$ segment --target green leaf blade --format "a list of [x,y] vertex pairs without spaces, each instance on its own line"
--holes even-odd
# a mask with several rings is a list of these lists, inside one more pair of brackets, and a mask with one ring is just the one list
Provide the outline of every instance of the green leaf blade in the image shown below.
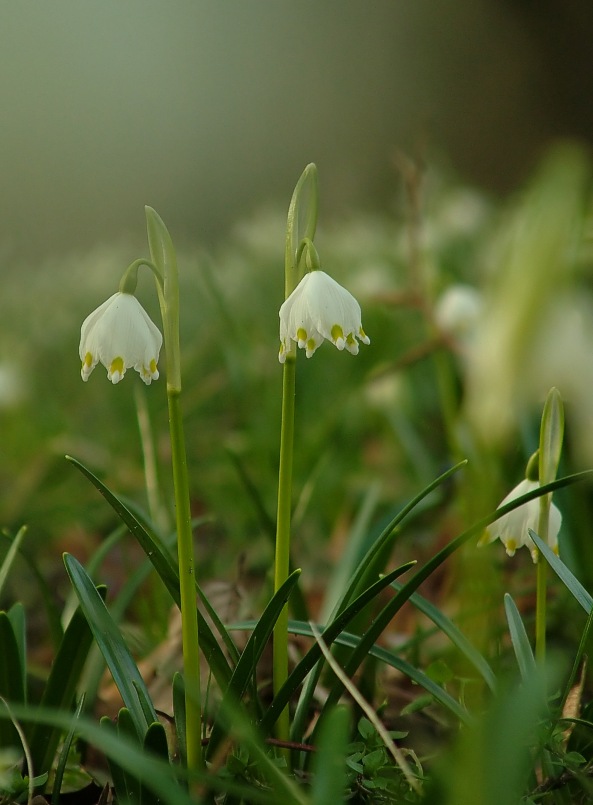
[[[117,626],[110,615],[94,584],[80,563],[71,555],[65,553],[64,560],[65,566],[95,640],[105,659],[125,705],[129,710],[138,736],[142,739],[150,723],[157,720],[151,700],[143,680],[128,648]],[[146,712],[151,714],[150,720],[145,716]]]

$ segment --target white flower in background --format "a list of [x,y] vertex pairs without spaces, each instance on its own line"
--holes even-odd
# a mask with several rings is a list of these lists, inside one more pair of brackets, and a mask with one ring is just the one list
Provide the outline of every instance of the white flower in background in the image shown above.
[[319,269],[306,274],[295,289],[282,305],[279,312],[280,322],[280,345],[279,359],[281,363],[285,362],[291,339],[296,342],[300,348],[305,349],[307,358],[311,357],[325,338],[330,341],[340,350],[346,349],[355,356],[359,350],[358,338],[363,344],[369,344],[370,340],[363,331],[361,321],[361,309],[355,298],[327,274]]
[[[487,544],[498,538],[502,541],[509,556],[513,556],[518,548],[524,546],[529,547],[534,563],[537,559],[537,550],[528,533],[528,529],[538,532],[540,505],[539,498],[535,498],[504,515],[487,527],[485,537],[481,539],[481,544]],[[561,513],[552,502],[549,513],[548,536],[547,543],[554,552],[558,554],[558,534],[560,530],[562,518]],[[539,482],[532,480],[524,479],[504,498],[498,508],[518,498],[539,487]]]
[[11,408],[16,406],[26,397],[26,387],[25,378],[19,366],[15,363],[2,361],[0,364],[0,409],[5,408]]
[[435,318],[438,325],[444,333],[463,342],[472,338],[480,319],[483,307],[483,301],[481,293],[475,288],[466,284],[455,284],[446,289],[444,293],[439,298],[435,307]]
[[79,353],[82,364],[81,375],[85,382],[99,361],[107,368],[109,380],[115,384],[122,379],[127,368],[134,367],[147,385],[159,377],[157,366],[162,340],[162,335],[134,295],[118,291],[86,318],[82,325]]

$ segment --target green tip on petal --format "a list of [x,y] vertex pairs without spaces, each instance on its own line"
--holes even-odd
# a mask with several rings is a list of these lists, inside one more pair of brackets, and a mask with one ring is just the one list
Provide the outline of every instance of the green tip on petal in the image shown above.
[[296,333],[298,345],[301,349],[304,347],[307,341],[307,331],[303,328],[299,328]]
[[370,343],[370,338],[367,336],[362,327],[359,328],[359,332],[358,334],[360,339],[365,345],[369,345]]
[[125,373],[125,369],[124,365],[123,358],[117,356],[111,363],[108,372],[108,378],[113,384],[117,384],[123,377]]
[[513,539],[508,539],[505,544],[506,552],[510,557],[514,556],[518,546],[516,541]]
[[345,341],[344,337],[343,328],[338,324],[334,324],[332,327],[330,332],[332,341],[336,346],[339,350],[343,350],[345,346]]
[[309,358],[313,355],[317,347],[317,345],[314,339],[309,339],[306,343],[305,348],[306,346],[306,357]]

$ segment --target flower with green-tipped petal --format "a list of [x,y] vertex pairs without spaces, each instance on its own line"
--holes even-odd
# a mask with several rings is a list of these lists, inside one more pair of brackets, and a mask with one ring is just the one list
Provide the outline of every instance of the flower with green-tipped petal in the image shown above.
[[370,340],[363,330],[361,322],[361,309],[356,299],[344,288],[323,271],[313,270],[306,274],[282,305],[279,312],[280,322],[280,342],[279,361],[284,363],[292,341],[296,342],[299,348],[305,349],[307,358],[310,358],[325,339],[329,340],[340,350],[347,350],[355,356],[359,350],[358,340],[365,344],[369,344]]
[[124,377],[127,368],[133,367],[147,385],[159,377],[157,366],[162,340],[162,335],[134,295],[118,291],[87,317],[82,324],[79,353],[82,363],[81,374],[83,381],[87,381],[95,366],[100,362],[107,368],[108,378],[114,385]]
[[[537,561],[537,550],[529,535],[529,528],[537,533],[540,513],[540,503],[538,498],[535,498],[502,516],[488,527],[484,536],[481,540],[481,544],[489,543],[499,538],[503,543],[509,556],[513,556],[518,548],[525,546],[529,548],[534,562]],[[562,519],[559,509],[552,503],[550,507],[547,543],[554,552],[558,554],[558,534],[560,530]],[[518,498],[539,487],[539,481],[524,479],[501,501],[500,507]]]

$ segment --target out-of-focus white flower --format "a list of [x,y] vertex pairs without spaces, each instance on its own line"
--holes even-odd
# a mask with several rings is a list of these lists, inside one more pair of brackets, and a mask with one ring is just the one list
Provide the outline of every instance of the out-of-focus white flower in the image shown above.
[[21,369],[16,364],[9,362],[0,362],[0,408],[10,408],[18,405],[26,396],[25,379]]
[[134,295],[118,291],[86,318],[82,325],[79,353],[82,362],[81,375],[85,382],[99,361],[107,368],[109,380],[115,384],[122,379],[127,368],[134,367],[147,385],[159,377],[157,366],[162,340],[162,335]]
[[301,349],[305,349],[307,358],[311,357],[324,339],[330,340],[339,350],[346,349],[355,356],[359,350],[358,340],[367,345],[371,341],[362,329],[360,306],[354,297],[327,274],[320,270],[313,270],[305,275],[298,285],[282,305],[279,312],[280,322],[280,342],[279,361],[284,364],[291,340],[295,341]]
[[483,301],[481,293],[475,288],[466,284],[458,284],[448,287],[438,300],[435,309],[435,318],[438,325],[445,334],[462,341],[468,340],[474,334],[483,308]]
[[[537,549],[529,537],[528,529],[538,532],[540,505],[539,498],[535,498],[504,515],[487,527],[485,537],[481,539],[481,544],[487,544],[498,538],[502,541],[509,556],[513,556],[518,548],[525,546],[529,548],[534,562],[537,561]],[[550,506],[547,543],[554,552],[558,554],[558,534],[560,530],[562,518],[561,513],[553,502]],[[518,498],[539,487],[539,482],[532,480],[524,479],[504,498],[498,508]]]

